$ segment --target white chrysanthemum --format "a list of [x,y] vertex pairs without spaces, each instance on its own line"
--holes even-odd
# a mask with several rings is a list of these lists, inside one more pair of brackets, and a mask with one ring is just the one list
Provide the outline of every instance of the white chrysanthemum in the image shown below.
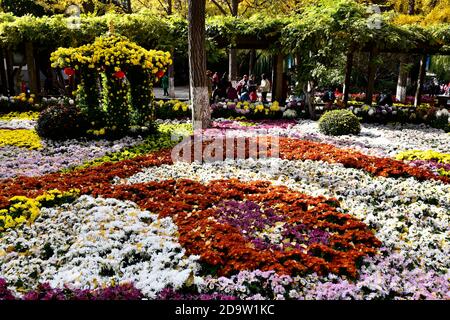
[[[156,215],[139,209],[134,203],[121,201],[114,199],[96,199],[89,196],[81,196],[74,204],[53,208],[43,208],[41,216],[31,225],[5,233],[0,239],[0,252],[9,252],[0,258],[0,274],[8,281],[16,282],[19,278],[28,286],[33,286],[38,282],[48,282],[55,287],[62,287],[66,284],[79,288],[91,288],[120,283],[131,282],[149,298],[154,298],[159,291],[169,285],[178,289],[190,279],[197,283],[201,281],[195,276],[199,268],[196,256],[185,257],[185,251],[177,241],[177,228],[170,218],[158,219]],[[11,246],[25,250],[27,254],[23,255],[14,250],[7,251]]]

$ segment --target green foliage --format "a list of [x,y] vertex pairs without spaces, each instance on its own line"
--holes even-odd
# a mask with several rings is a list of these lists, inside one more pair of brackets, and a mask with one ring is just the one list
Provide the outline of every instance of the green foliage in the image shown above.
[[27,14],[31,14],[37,16],[43,16],[46,12],[45,8],[33,0],[2,0],[0,3],[2,9],[6,12],[12,13],[17,16],[22,16]]
[[106,112],[106,124],[111,130],[120,133],[127,132],[131,124],[130,113],[130,108],[128,103],[129,89],[124,79],[119,79],[113,76],[114,72],[114,68],[107,68],[103,74],[102,72],[103,102],[103,108]]
[[133,121],[133,124],[140,126],[150,126],[154,116],[153,99],[154,98],[153,89],[152,76],[150,71],[142,71],[141,68],[134,67],[127,69],[127,78],[130,84],[130,100],[133,113],[132,117]]
[[361,126],[358,119],[351,111],[347,110],[332,110],[334,111],[329,111],[323,114],[319,120],[319,129],[323,134],[336,136],[340,135],[359,134],[361,130]]
[[279,51],[281,32],[287,25],[296,20],[293,18],[272,16],[272,17],[260,14],[257,14],[245,19],[238,17],[229,16],[223,17],[223,16],[208,18],[206,25],[206,33],[209,38],[220,43],[228,42],[235,45],[237,37],[242,37],[255,38],[259,40],[267,40],[270,44],[270,48],[274,51]]
[[446,82],[450,82],[450,56],[432,56],[431,61],[430,71],[436,74],[439,79]]
[[79,108],[74,105],[64,105],[56,105],[46,108],[39,116],[36,127],[36,130],[40,137],[57,140],[78,137],[84,134],[87,128],[87,121],[79,109]]
[[99,103],[100,95],[97,82],[98,74],[93,70],[83,70],[85,71],[80,73],[80,83],[76,92],[78,105],[90,124],[90,127],[95,128],[99,128],[105,125],[105,120],[106,116],[104,110],[102,110]]
[[137,145],[118,152],[110,153],[100,158],[89,161],[80,166],[66,170],[65,171],[70,171],[99,165],[106,162],[117,162],[123,160],[130,159],[159,150],[172,148],[181,141],[177,139],[173,139],[174,134],[181,137],[192,134],[192,124],[162,124],[158,126],[158,134],[146,137],[145,141]]
[[[441,29],[440,33],[426,32],[428,28],[417,24],[415,20],[401,26],[395,23],[395,15],[389,12],[377,17],[381,22],[381,29],[369,28],[368,21],[371,15],[367,13],[367,7],[350,0],[339,0],[334,2],[320,1],[314,5],[305,6],[299,14],[292,14],[288,17],[273,15],[266,15],[259,13],[247,18],[226,16],[212,17],[208,19],[206,28],[209,46],[213,48],[215,43],[235,43],[237,37],[242,36],[252,39],[269,40],[272,50],[279,50],[281,42],[289,52],[300,51],[309,56],[309,51],[318,56],[331,56],[338,48],[340,53],[353,44],[360,48],[372,40],[388,46],[409,48],[424,41],[430,45],[449,44],[450,40],[441,38],[442,33],[450,33],[449,23],[441,23],[433,27]],[[0,13],[0,43],[4,46],[15,46],[24,41],[33,41],[43,49],[53,50],[59,47],[77,46],[91,42],[97,37],[107,32],[112,21],[115,33],[125,36],[146,48],[157,48],[163,50],[174,49],[177,54],[185,54],[187,45],[187,22],[184,18],[176,16],[164,17],[148,11],[133,14],[125,14],[109,13],[102,16],[81,15],[80,28],[70,29],[67,18],[62,15],[54,15],[50,17],[36,17],[30,16],[16,17],[8,13]],[[433,40],[435,36],[439,38],[439,42]],[[325,52],[316,52],[322,48]]]
[[48,17],[36,17],[28,15],[21,17],[16,17],[8,13],[0,13],[0,43],[4,46],[15,46],[24,41],[32,41],[42,48],[54,50],[60,47],[74,47],[93,42],[96,37],[106,34],[112,21],[115,33],[126,37],[147,49],[152,48],[167,50],[171,48],[180,49],[187,43],[187,21],[178,17],[163,18],[159,16],[145,13],[135,14],[123,14],[109,13],[102,16],[80,15],[80,28],[71,28],[66,17],[62,15],[55,15]]

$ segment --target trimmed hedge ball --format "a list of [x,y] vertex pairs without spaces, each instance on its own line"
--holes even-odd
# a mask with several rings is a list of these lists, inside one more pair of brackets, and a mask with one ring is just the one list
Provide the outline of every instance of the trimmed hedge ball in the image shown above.
[[324,134],[329,135],[337,136],[342,135],[355,135],[359,134],[361,130],[361,126],[358,118],[349,110],[332,110],[334,111],[329,111],[323,114],[319,120],[319,131]]
[[87,125],[87,120],[81,113],[78,107],[69,105],[55,105],[47,108],[40,113],[36,126],[36,130],[39,136],[50,139],[57,140],[80,137],[86,133]]

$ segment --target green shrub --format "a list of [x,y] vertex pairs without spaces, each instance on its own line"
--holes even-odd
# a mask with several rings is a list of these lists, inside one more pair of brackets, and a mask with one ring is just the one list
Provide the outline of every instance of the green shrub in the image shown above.
[[356,116],[349,110],[334,110],[326,112],[322,115],[319,121],[319,129],[323,134],[336,136],[340,135],[355,134],[359,134],[361,130],[360,122]]
[[36,128],[37,133],[42,137],[57,140],[71,138],[75,138],[84,135],[88,126],[87,120],[78,107],[74,105],[55,105],[47,108],[40,113],[37,123]]

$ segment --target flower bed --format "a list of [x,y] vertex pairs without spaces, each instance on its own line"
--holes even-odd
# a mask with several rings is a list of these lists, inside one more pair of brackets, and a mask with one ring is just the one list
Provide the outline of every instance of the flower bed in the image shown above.
[[22,129],[14,130],[4,129],[0,129],[0,147],[11,146],[33,150],[42,148],[41,140],[37,134],[32,130],[26,130]]
[[[205,133],[208,139],[228,135],[246,138],[247,147],[253,138],[279,135],[279,157],[264,157],[256,159],[249,149],[239,158],[219,162],[171,161],[171,147],[178,142],[169,137],[176,127],[181,135],[191,134],[191,126],[184,122],[159,121],[161,135],[136,141],[110,152],[92,156],[61,172],[67,166],[34,176],[0,179],[0,209],[3,216],[18,222],[0,231],[0,299],[325,299],[449,299],[448,282],[450,187],[448,178],[429,167],[415,165],[417,161],[446,165],[446,152],[450,145],[450,136],[442,131],[422,126],[384,126],[364,125],[360,136],[327,137],[319,133],[311,121],[274,120],[258,121],[231,121],[218,119]],[[6,146],[0,148],[1,153],[8,150],[10,158],[0,159],[2,165],[27,149]],[[118,144],[100,139],[91,143],[98,146]],[[65,147],[76,148],[84,142],[72,140]],[[201,144],[205,151],[211,145],[209,139]],[[44,150],[49,142],[43,140]]]

